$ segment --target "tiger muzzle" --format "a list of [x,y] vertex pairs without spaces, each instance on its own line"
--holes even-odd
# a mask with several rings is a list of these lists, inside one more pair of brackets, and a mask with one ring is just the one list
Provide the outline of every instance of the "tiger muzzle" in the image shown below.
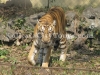
[[43,38],[43,43],[46,44],[50,43],[50,40],[45,38],[44,40]]
[[43,40],[44,45],[45,44],[49,44],[50,42],[50,37],[48,37],[48,35],[47,35],[42,38]]

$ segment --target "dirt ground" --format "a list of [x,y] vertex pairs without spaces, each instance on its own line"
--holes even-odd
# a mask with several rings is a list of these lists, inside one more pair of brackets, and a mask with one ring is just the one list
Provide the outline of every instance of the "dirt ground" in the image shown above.
[[[67,75],[65,74],[70,75],[100,75],[100,50],[91,51],[89,50],[84,50],[80,51],[82,50],[75,51],[77,50],[70,51],[68,55],[67,53],[67,57],[65,62],[62,62],[58,60],[60,58],[58,58],[60,54],[60,52],[58,51],[53,51],[51,56],[50,65],[49,71],[46,70],[48,69],[44,69],[39,66],[40,65],[33,66],[28,63],[27,58],[28,53],[31,46],[32,45],[24,45],[22,46],[0,46],[0,50],[8,50],[9,52],[8,54],[0,56],[0,75]],[[62,68],[59,68],[60,67]]]

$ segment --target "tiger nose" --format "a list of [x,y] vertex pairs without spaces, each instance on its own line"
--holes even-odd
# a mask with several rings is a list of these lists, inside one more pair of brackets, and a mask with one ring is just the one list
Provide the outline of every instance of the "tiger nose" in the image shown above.
[[49,43],[50,41],[45,39],[44,42],[45,43]]
[[44,44],[46,44],[50,43],[50,41],[45,39],[44,42]]

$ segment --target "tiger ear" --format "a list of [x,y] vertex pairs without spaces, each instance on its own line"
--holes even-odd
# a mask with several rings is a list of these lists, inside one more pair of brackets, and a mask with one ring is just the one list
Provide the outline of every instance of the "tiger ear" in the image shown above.
[[56,24],[56,20],[54,20],[53,23],[54,27]]

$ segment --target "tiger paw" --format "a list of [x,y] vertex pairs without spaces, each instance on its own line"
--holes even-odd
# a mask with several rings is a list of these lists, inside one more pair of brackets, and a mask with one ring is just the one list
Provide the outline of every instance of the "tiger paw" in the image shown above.
[[32,65],[36,65],[36,64],[35,60],[32,60],[28,62]]
[[32,65],[36,65],[36,63],[34,59],[32,57],[32,60],[29,56],[28,58],[28,62]]
[[66,54],[61,54],[60,59],[58,60],[65,61],[66,59]]

